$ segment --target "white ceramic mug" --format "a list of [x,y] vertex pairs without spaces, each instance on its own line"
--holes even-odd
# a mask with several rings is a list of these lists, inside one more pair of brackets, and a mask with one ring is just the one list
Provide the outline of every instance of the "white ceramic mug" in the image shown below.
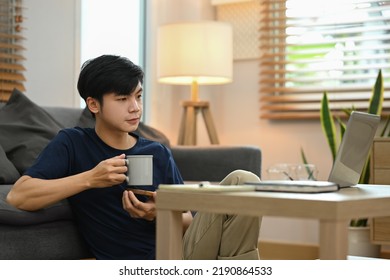
[[126,181],[129,186],[148,186],[153,184],[153,155],[130,155],[126,157],[126,164],[128,168]]

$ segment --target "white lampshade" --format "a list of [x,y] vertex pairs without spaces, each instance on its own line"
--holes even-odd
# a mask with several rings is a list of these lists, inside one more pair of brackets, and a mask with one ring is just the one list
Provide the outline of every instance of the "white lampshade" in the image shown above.
[[158,62],[157,71],[158,81],[162,83],[184,85],[195,83],[200,84],[224,84],[232,81],[233,65],[232,47],[233,42],[232,27],[227,23],[212,21],[201,21],[199,22],[187,22],[164,25],[159,27],[157,47],[158,51]]

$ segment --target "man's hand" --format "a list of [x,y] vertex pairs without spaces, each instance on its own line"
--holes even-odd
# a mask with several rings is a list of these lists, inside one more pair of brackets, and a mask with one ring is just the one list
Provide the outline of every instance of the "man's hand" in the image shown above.
[[128,212],[131,217],[136,218],[141,218],[145,219],[149,221],[153,221],[155,219],[156,215],[156,206],[155,204],[156,192],[153,192],[153,196],[152,196],[145,202],[141,202],[135,195],[132,191],[127,190],[123,192],[122,200],[123,208]]
[[116,185],[121,183],[125,181],[126,177],[125,173],[127,172],[127,167],[125,164],[125,154],[121,154],[121,155],[101,161],[97,166],[89,171],[89,177],[90,187],[106,187]]

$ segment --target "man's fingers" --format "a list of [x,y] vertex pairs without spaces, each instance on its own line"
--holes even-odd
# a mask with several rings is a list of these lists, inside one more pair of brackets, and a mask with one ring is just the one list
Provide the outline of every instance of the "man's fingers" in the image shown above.
[[112,158],[122,159],[125,159],[126,157],[126,155],[125,154],[121,154],[119,155]]
[[128,209],[132,210],[139,209],[141,203],[131,191],[126,191],[128,190],[124,191],[123,200],[125,208]]
[[114,158],[110,158],[112,159],[108,159],[106,162],[111,165],[116,166],[126,166],[125,160],[124,159]]
[[121,154],[121,155],[116,156],[105,160],[105,161],[108,165],[117,166],[126,166],[126,161],[125,156],[126,158],[125,154]]
[[128,191],[128,196],[130,199],[130,201],[132,205],[135,209],[142,209],[142,202],[138,200],[138,199],[132,191]]
[[122,201],[124,210],[128,212],[131,217],[136,218],[142,218],[147,220],[152,221],[156,218],[155,212],[155,208],[148,204],[149,203],[144,203],[138,200],[134,193],[132,191],[126,190],[123,194]]

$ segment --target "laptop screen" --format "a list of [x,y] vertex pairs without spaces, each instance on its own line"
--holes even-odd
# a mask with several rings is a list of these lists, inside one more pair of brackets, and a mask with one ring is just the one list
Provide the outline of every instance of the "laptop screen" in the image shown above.
[[349,187],[358,184],[362,171],[368,157],[375,134],[380,121],[380,117],[376,115],[354,111],[351,114],[347,124],[345,132],[334,162],[328,181],[336,183],[341,187]]

